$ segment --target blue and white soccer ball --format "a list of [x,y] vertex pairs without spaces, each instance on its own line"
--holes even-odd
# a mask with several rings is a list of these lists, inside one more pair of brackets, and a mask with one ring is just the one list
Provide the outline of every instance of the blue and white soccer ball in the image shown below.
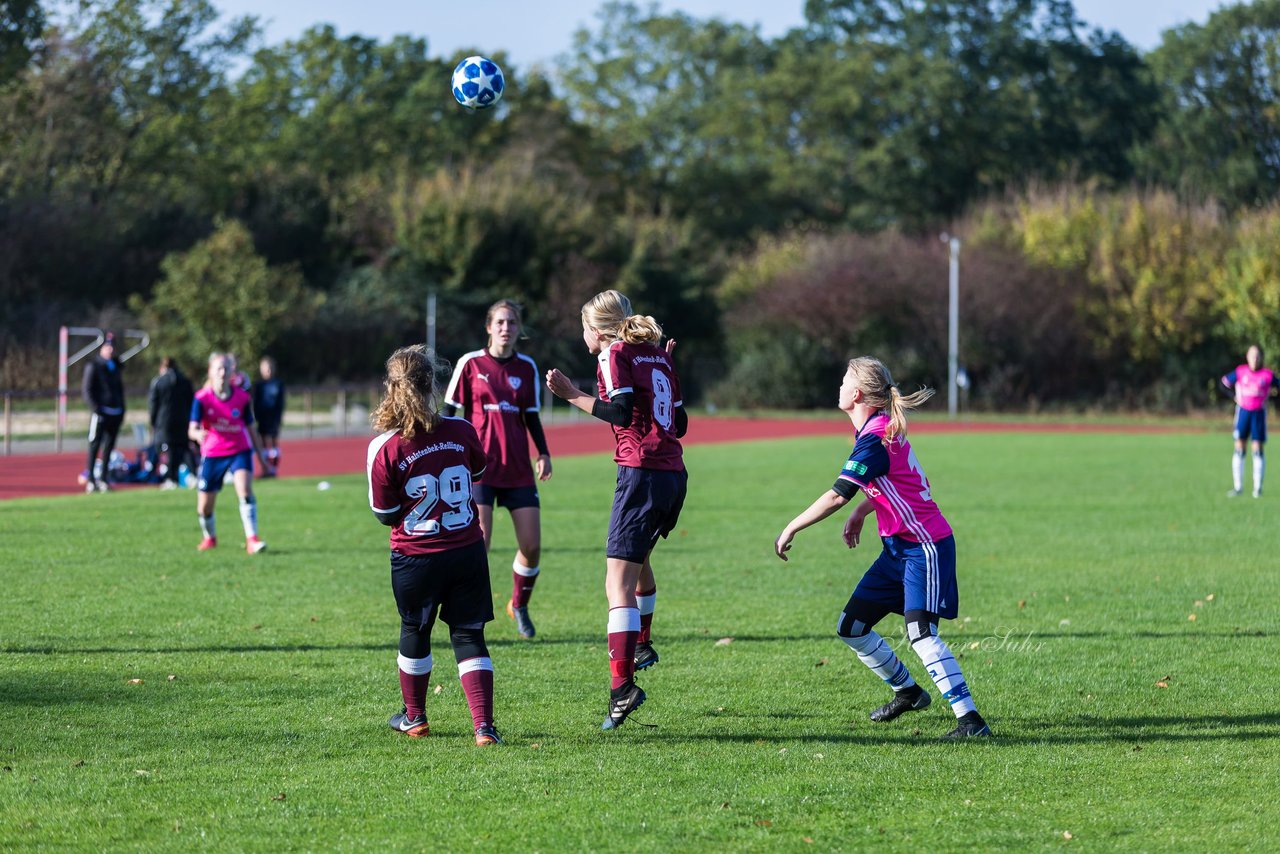
[[470,56],[460,62],[456,67],[452,76],[452,92],[458,103],[470,109],[482,109],[494,106],[502,97],[505,87],[505,79],[502,71],[498,65],[488,58],[480,56]]

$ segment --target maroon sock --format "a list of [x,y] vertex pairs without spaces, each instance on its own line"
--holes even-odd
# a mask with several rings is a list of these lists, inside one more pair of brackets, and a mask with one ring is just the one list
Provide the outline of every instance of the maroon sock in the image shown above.
[[523,607],[527,606],[534,588],[538,575],[525,576],[513,571],[512,603],[514,607]]
[[608,649],[610,658],[611,688],[615,689],[625,684],[634,677],[634,657],[639,631],[639,611],[633,607],[616,607],[609,610],[608,619]]
[[493,724],[493,690],[494,680],[491,660],[487,657],[476,657],[459,662],[460,681],[472,715],[474,728]]
[[637,598],[640,605],[640,625],[638,643],[649,643],[654,612],[652,599],[647,604],[647,614],[643,597],[652,597],[656,595],[656,588],[645,591],[637,591]]
[[399,670],[399,677],[406,713],[410,719],[425,714],[425,703],[431,672],[419,675],[409,674],[403,670]]

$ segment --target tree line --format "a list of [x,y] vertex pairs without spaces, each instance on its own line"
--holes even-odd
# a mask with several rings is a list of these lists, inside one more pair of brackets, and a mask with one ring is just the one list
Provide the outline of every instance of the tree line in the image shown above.
[[998,408],[1093,404],[1174,408],[1206,401],[1206,378],[1232,364],[1249,341],[1280,346],[1280,114],[1280,0],[1223,6],[1204,23],[1173,27],[1149,53],[1081,21],[1068,0],[807,0],[804,25],[769,40],[752,27],[611,1],[552,68],[518,68],[494,45],[475,46],[505,66],[509,90],[498,109],[470,114],[453,103],[447,82],[456,57],[431,57],[428,40],[405,35],[381,41],[317,26],[293,40],[267,45],[254,18],[224,21],[210,0],[82,0],[56,17],[37,0],[3,0],[0,21],[0,387],[49,387],[58,325],[142,326],[152,333],[154,355],[173,354],[195,369],[211,348],[277,356],[284,376],[311,381],[373,378],[392,347],[423,338],[428,295],[437,296],[440,353],[453,357],[483,344],[483,308],[502,296],[525,304],[532,355],[589,375],[576,310],[591,292],[617,286],[679,339],[692,399],[732,406],[828,406],[832,373],[851,352],[881,352],[909,382],[940,385],[946,373],[944,229],[962,236],[962,354],[977,403]]

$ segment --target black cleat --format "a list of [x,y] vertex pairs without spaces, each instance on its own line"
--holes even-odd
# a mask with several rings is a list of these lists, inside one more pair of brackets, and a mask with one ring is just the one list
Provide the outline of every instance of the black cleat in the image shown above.
[[425,715],[421,714],[414,717],[409,717],[406,709],[402,707],[402,711],[390,717],[388,723],[391,729],[413,737],[423,737],[429,735],[429,726]]
[[515,622],[518,635],[523,638],[530,639],[534,637],[536,633],[535,627],[528,614],[528,610],[527,606],[516,607],[509,599],[506,609],[507,613]]
[[650,667],[658,663],[660,659],[659,655],[650,642],[646,642],[637,644],[634,656],[634,669],[637,671]]
[[874,722],[889,722],[906,712],[923,710],[931,704],[931,695],[920,686],[916,685],[895,692],[893,699],[870,713],[870,720]]
[[501,745],[505,743],[494,726],[490,724],[478,727],[475,731],[475,742],[477,746],[486,746]]
[[958,740],[973,737],[992,737],[992,732],[983,718],[975,711],[966,714],[959,719],[957,727],[946,735],[941,737],[944,740]]
[[602,724],[602,730],[611,730],[620,727],[631,713],[641,705],[646,700],[646,693],[633,681],[629,681],[618,688],[611,690],[607,715]]

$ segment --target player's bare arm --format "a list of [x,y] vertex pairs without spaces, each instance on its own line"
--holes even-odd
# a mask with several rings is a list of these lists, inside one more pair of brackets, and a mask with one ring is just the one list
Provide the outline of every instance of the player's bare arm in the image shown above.
[[784,561],[788,560],[786,553],[790,548],[795,535],[800,531],[827,518],[848,503],[848,499],[832,490],[827,490],[804,511],[791,521],[775,541],[775,554]]
[[546,373],[546,383],[548,388],[552,393],[585,412],[590,414],[596,399],[593,395],[589,395],[576,387],[571,380],[558,369],[553,368]]
[[866,517],[875,510],[874,503],[869,500],[865,499],[857,505],[844,525],[843,537],[848,549],[856,548],[860,541],[862,530]]

